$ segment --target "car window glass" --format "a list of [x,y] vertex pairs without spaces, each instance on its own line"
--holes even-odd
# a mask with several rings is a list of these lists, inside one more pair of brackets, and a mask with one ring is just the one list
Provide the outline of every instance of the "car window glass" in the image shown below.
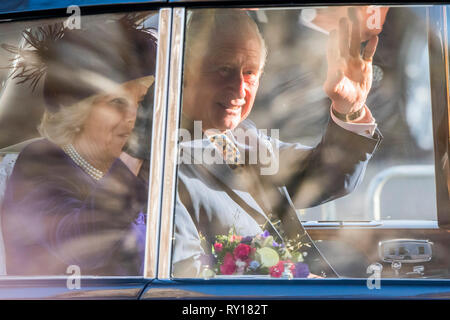
[[82,16],[76,25],[63,19],[53,19],[3,23],[0,35],[1,86],[0,103],[0,209],[1,228],[0,255],[0,271],[2,275],[27,276],[56,276],[76,273],[82,276],[143,276],[147,201],[158,22],[158,12],[140,12],[136,13]]
[[[348,195],[312,208],[298,210],[300,218],[305,221],[418,220],[436,220],[436,196],[434,170],[433,133],[432,129],[428,45],[426,26],[426,7],[403,7],[389,8],[379,39],[377,49],[373,58],[373,74],[372,87],[367,98],[367,105],[370,109],[383,138],[367,167],[364,178],[355,190]],[[330,100],[323,89],[327,73],[326,49],[328,36],[318,27],[319,23],[329,29],[326,23],[334,15],[326,9],[303,9],[299,10],[282,10],[265,12],[269,22],[261,23],[268,45],[271,50],[256,103],[257,107],[249,116],[263,128],[279,127],[281,141],[298,142],[312,147],[321,141],[329,115]],[[368,9],[367,25],[376,23],[377,11]],[[279,37],[270,37],[275,32]],[[337,7],[335,15],[339,15]]]
[[[177,277],[261,276],[266,277],[334,277],[343,274],[326,261],[317,242],[313,242],[304,228],[310,222],[361,222],[396,220],[436,221],[436,196],[428,42],[425,7],[339,7],[231,10],[223,9],[193,9],[187,11],[180,128],[177,190],[175,210],[172,276]],[[366,256],[357,249],[347,263],[355,261],[364,266],[356,273],[362,277],[371,261],[379,259],[376,255]],[[349,248],[333,242],[335,252],[346,252]]]

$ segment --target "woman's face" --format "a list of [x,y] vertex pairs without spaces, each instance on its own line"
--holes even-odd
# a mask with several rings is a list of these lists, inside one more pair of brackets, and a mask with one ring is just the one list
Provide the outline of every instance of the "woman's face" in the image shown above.
[[105,159],[119,157],[125,144],[133,130],[140,101],[142,100],[148,88],[147,86],[136,81],[132,81],[121,85],[117,92],[98,96],[94,101],[90,113],[85,122],[78,137],[81,143]]

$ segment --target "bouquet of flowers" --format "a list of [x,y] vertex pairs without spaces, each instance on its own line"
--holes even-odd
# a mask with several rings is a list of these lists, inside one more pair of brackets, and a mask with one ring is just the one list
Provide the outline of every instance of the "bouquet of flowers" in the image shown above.
[[237,236],[232,227],[228,235],[220,235],[215,237],[215,241],[211,249],[213,255],[204,255],[201,260],[204,267],[203,273],[210,277],[217,275],[269,275],[275,278],[307,278],[310,274],[309,269],[307,264],[303,262],[303,254],[299,251],[291,252],[284,244],[280,244],[275,241],[268,231],[262,233],[253,237],[247,236],[248,237]]

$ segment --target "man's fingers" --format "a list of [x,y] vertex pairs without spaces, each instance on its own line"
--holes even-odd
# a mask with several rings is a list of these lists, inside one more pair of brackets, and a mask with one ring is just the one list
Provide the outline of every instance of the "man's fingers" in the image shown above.
[[344,76],[344,71],[342,69],[338,69],[338,71],[337,69],[335,73],[335,77],[334,79],[336,83],[337,83],[342,80],[342,79]]
[[378,36],[373,36],[368,42],[364,50],[363,59],[367,61],[371,61],[375,53],[377,47],[378,41]]
[[338,46],[339,44],[337,32],[338,31],[334,30],[329,33],[328,45],[327,52],[327,56],[329,64],[333,63],[337,61],[339,57],[339,48]]
[[360,31],[360,23],[361,19],[358,14],[359,12],[357,11],[353,8],[349,8],[349,15],[352,22],[352,32],[350,42],[350,55],[353,57],[359,57],[360,51],[361,42]]
[[327,81],[325,82],[326,92],[334,92],[336,89],[336,85],[343,79],[344,75],[344,71],[340,68],[338,69],[329,71],[327,77]]
[[341,18],[339,21],[339,45],[340,53],[341,57],[345,58],[348,57],[349,51],[349,37],[350,39],[349,32],[349,26],[348,19],[346,18]]

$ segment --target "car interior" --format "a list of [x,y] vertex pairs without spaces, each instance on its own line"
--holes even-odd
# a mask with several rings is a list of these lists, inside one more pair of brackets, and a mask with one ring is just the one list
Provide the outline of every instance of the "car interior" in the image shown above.
[[[431,32],[422,30],[426,40],[427,51],[431,105],[429,113],[408,122],[408,103],[401,109],[395,110],[403,120],[402,124],[389,115],[385,115],[378,108],[373,112],[378,114],[381,132],[385,126],[384,149],[380,151],[378,166],[374,166],[358,192],[334,204],[298,211],[298,215],[320,252],[342,278],[366,278],[378,269],[382,278],[450,279],[450,249],[449,242],[450,230],[448,154],[449,141],[447,87],[448,81],[448,53],[442,54],[439,36],[444,32],[438,21],[443,21],[442,8],[435,7],[428,12],[437,19],[431,21]],[[252,120],[260,122],[262,127],[279,126],[284,130],[284,138],[291,141],[306,133],[305,144],[316,142],[321,131],[309,126],[305,122],[325,124],[326,108],[315,113],[302,109],[295,114],[289,108],[298,97],[290,90],[293,85],[302,85],[302,73],[296,73],[297,64],[282,63],[288,55],[281,55],[283,43],[296,35],[294,31],[286,33],[284,38],[274,37],[267,41],[269,46],[279,44],[281,49],[272,50],[273,59],[267,66],[258,102],[266,106],[252,115]],[[21,150],[29,144],[41,138],[35,128],[43,113],[42,100],[37,92],[14,91],[17,81],[8,77],[9,70],[1,70],[0,79],[3,83],[0,95],[0,209],[5,188]],[[269,9],[250,13],[267,37],[277,31],[275,22],[284,20],[303,28],[296,20],[302,15],[299,8],[291,8],[289,14],[283,15],[281,10]],[[423,142],[414,139],[414,133],[407,139],[402,136],[390,144],[389,139],[395,135],[399,126],[414,126],[420,123],[421,117],[425,118],[432,140]],[[17,22],[12,27],[0,30],[1,42],[20,42],[18,35],[24,26]],[[397,69],[404,68],[399,63],[390,69],[386,65],[390,53],[379,50],[386,55],[378,57],[386,78],[395,82]],[[405,153],[405,157],[398,161],[390,156],[390,152],[408,150],[410,142],[416,144],[418,161],[414,161],[412,154]],[[0,227],[0,276],[7,276],[3,241]],[[408,12],[402,16],[406,8],[392,8],[386,20],[404,17],[415,13]],[[277,104],[289,105],[284,110],[283,118],[267,117]],[[391,195],[395,190],[417,186],[412,193],[396,197]],[[403,94],[415,89],[414,84],[404,84]],[[360,198],[357,208],[347,206],[350,200]],[[392,38],[385,37],[387,41],[395,42],[400,36],[391,31]],[[0,61],[8,61],[6,53],[0,52]],[[303,48],[303,55],[312,54],[311,49]],[[300,132],[292,133],[297,126],[304,126]],[[395,49],[403,52],[409,48],[400,46]],[[28,105],[34,106],[31,112],[24,107]],[[276,75],[276,69],[284,71],[281,75]],[[265,20],[274,21],[271,28]],[[401,40],[409,41],[410,33]],[[269,95],[274,92],[280,93],[278,97]],[[421,148],[420,143],[431,145]],[[402,204],[406,209],[400,214]],[[380,88],[381,95],[387,88]],[[33,25],[43,23],[34,21]],[[305,31],[301,36],[307,38]]]

